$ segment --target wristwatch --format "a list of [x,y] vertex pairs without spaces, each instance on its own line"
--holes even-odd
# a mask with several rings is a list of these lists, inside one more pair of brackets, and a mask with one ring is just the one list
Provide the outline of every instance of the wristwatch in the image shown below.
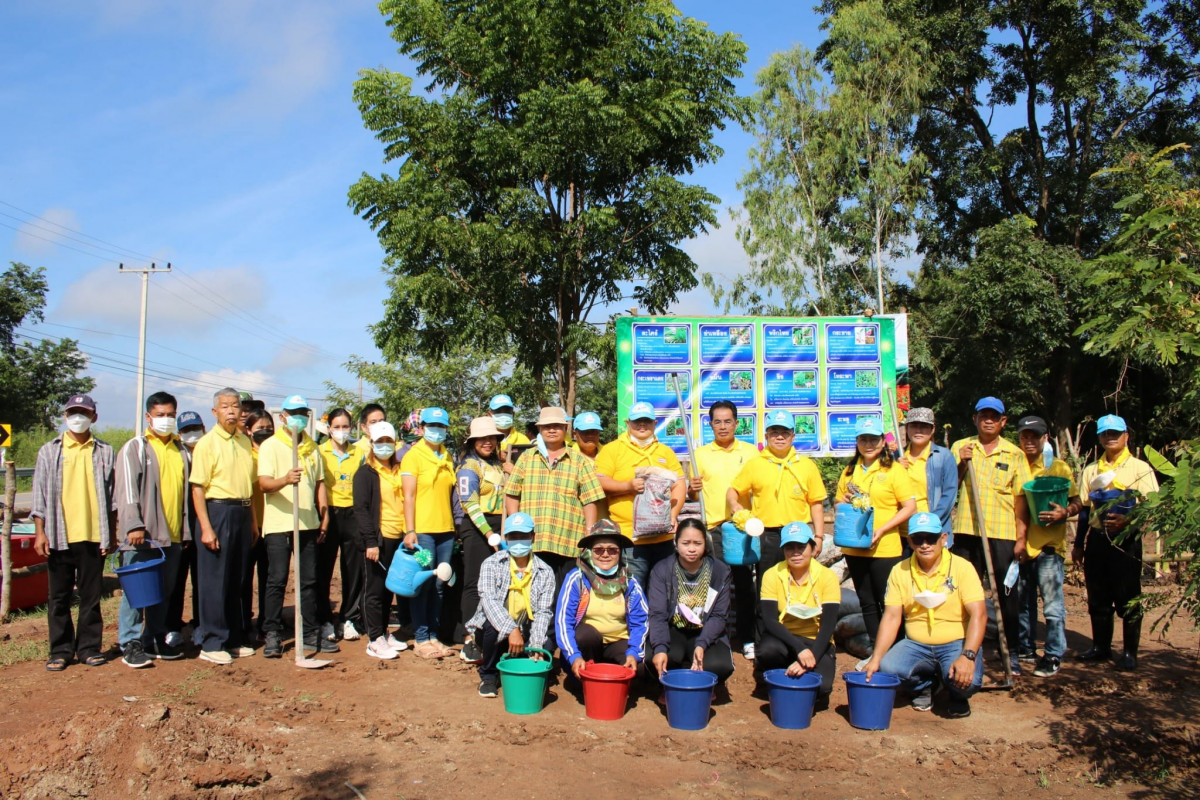
[[977,659],[977,651],[964,649],[961,653],[962,657],[964,657],[973,662]]

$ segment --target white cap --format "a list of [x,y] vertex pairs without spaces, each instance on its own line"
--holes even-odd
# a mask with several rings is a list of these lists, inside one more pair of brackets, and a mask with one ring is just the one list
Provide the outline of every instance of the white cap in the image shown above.
[[393,425],[386,421],[381,421],[371,425],[367,430],[372,441],[376,441],[382,438],[390,438],[394,440],[397,438],[395,429]]

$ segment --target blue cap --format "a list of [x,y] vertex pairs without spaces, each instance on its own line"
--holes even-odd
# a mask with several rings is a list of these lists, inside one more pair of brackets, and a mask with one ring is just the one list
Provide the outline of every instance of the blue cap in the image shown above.
[[594,412],[586,411],[578,414],[574,419],[574,430],[579,431],[599,431],[604,430],[600,416]]
[[534,520],[529,514],[522,512],[517,512],[508,516],[505,521],[504,528],[504,535],[515,532],[519,532],[530,533],[534,532]]
[[784,526],[781,532],[781,538],[780,547],[790,543],[805,544],[816,540],[809,525],[803,522],[796,521]]
[[447,411],[439,407],[427,407],[422,410],[421,415],[421,424],[436,424],[449,425],[449,419]]
[[203,420],[199,413],[192,411],[185,411],[178,415],[177,422],[177,428],[180,430],[190,427],[204,425]]
[[655,419],[654,407],[649,402],[636,402],[631,407],[627,418],[628,420],[651,419]]
[[984,410],[992,410],[1002,415],[1006,413],[1005,404],[999,399],[990,395],[979,400],[975,406],[975,411],[978,412]]
[[295,410],[308,410],[310,407],[307,400],[304,396],[297,394],[286,397],[281,406],[282,410],[286,411]]
[[908,534],[925,533],[941,534],[943,528],[943,524],[938,515],[930,512],[919,512],[910,517],[908,524]]
[[515,408],[515,405],[510,396],[503,394],[499,394],[492,397],[489,403],[489,410],[496,411],[502,408]]
[[859,416],[856,421],[855,428],[855,437],[865,435],[884,436],[881,420],[876,417],[870,416]]
[[1127,427],[1126,422],[1122,417],[1115,415],[1104,415],[1097,421],[1097,434],[1109,431],[1127,432]]
[[767,413],[764,419],[764,428],[777,427],[784,427],[794,431],[794,418],[791,413],[783,410],[776,410]]

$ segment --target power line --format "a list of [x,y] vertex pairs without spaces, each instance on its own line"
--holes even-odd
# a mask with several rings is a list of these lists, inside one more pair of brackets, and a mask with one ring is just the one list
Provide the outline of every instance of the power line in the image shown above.
[[128,253],[134,256],[151,260],[155,257],[149,255],[137,252],[98,238],[79,230],[74,229],[33,213],[0,199],[0,204],[18,211],[26,215],[50,224],[67,231],[78,234],[92,240],[118,249]]
[[101,256],[92,252],[87,252],[63,243],[58,240],[54,240],[27,232],[2,222],[0,222],[0,227],[4,227],[17,232],[22,235],[28,236],[95,258],[108,262],[113,260]]
[[[44,231],[56,236],[74,241],[97,250],[106,250],[121,258],[127,258],[126,254],[113,249],[92,244],[88,242],[33,223],[16,216],[4,212],[0,212],[0,216],[4,216],[20,222],[24,225]],[[18,230],[22,233],[27,232]]]

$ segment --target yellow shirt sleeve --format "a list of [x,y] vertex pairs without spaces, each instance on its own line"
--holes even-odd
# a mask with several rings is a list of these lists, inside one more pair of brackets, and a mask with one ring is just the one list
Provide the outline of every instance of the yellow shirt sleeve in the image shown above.
[[211,450],[211,442],[206,435],[198,442],[193,454],[191,468],[189,474],[189,483],[205,487],[210,483],[213,463],[213,458]]
[[775,601],[779,604],[779,610],[783,611],[786,604],[786,588],[781,576],[780,571],[774,568],[770,568],[765,571],[760,596],[760,600]]
[[905,567],[906,561],[902,561],[894,566],[890,572],[885,593],[885,607],[898,606],[902,607],[908,605],[909,599],[905,596],[908,583]]
[[663,445],[665,463],[665,467],[674,471],[680,478],[685,477],[681,463],[673,450]]
[[597,454],[595,461],[595,470],[597,474],[602,475],[609,478],[613,478],[616,468],[615,446],[618,443],[614,442],[607,445],[603,446]]
[[1144,495],[1147,495],[1159,491],[1159,486],[1157,480],[1152,468],[1147,465],[1139,465],[1140,468],[1134,481],[1129,488],[1139,492]]
[[401,474],[416,477],[420,474],[420,460],[413,447],[405,454],[400,463]]
[[962,567],[955,569],[955,579],[958,584],[963,605],[985,600],[984,590],[978,574],[972,565],[964,560],[956,559],[955,564],[957,568],[961,560]]
[[809,504],[811,504],[824,501],[827,497],[827,492],[820,474],[819,470],[811,459],[805,457],[801,464],[805,474],[806,482],[806,492]]
[[[750,493],[754,485],[753,479],[755,466],[760,457],[756,457],[749,460],[741,469],[730,484],[731,488],[733,488],[743,497]],[[597,465],[597,471],[599,471],[599,465]]]
[[835,499],[837,502],[841,502],[847,491],[851,479],[843,469],[840,473],[835,493],[836,495]]
[[832,570],[826,569],[822,569],[819,573],[816,586],[816,592],[821,604],[834,603],[840,604],[841,592],[841,588],[836,575]]
[[902,467],[894,464],[889,470],[890,478],[889,485],[895,497],[897,507],[901,506],[904,502],[915,498],[917,492],[912,479]]

